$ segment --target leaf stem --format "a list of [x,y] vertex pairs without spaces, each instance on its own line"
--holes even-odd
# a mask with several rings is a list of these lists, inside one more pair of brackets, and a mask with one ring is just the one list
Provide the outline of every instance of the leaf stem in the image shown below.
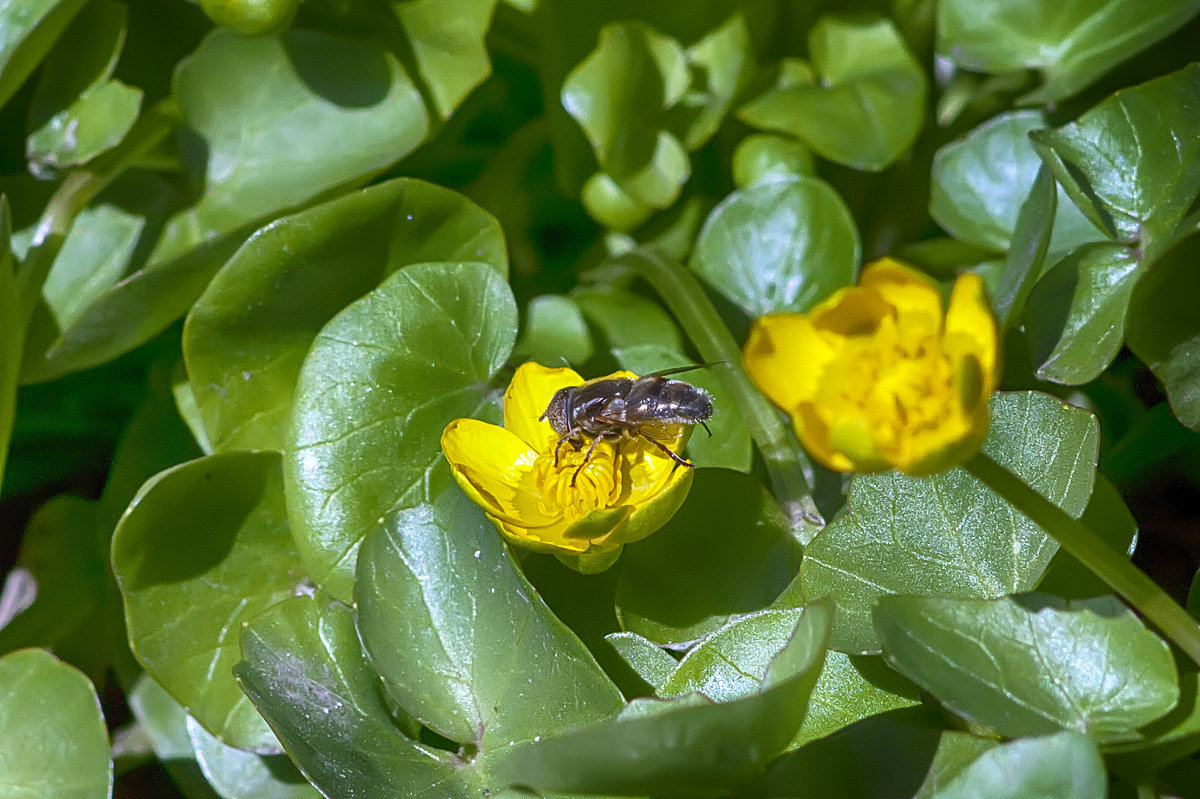
[[752,385],[741,364],[740,348],[693,276],[680,265],[648,249],[637,249],[621,255],[614,261],[648,281],[678,320],[705,362],[725,367],[716,371],[734,401],[763,457],[776,498],[792,523],[793,528],[806,543],[824,523],[813,501],[804,470],[806,459],[796,439],[785,426],[774,409]]
[[1067,552],[1088,568],[1163,632],[1196,663],[1200,665],[1200,623],[1169,597],[1161,587],[1123,556],[1109,546],[1086,526],[1038,493],[1010,471],[980,451],[964,465],[967,470],[1056,539]]

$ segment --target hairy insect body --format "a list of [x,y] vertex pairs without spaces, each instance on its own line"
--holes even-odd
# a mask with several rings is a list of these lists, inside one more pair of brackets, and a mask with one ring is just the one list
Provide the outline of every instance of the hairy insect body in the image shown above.
[[708,430],[706,422],[714,413],[712,398],[707,391],[680,380],[665,379],[664,375],[684,370],[680,369],[656,373],[639,378],[601,378],[578,386],[561,389],[555,393],[541,418],[547,421],[560,437],[555,449],[555,465],[563,443],[570,443],[577,451],[588,438],[591,442],[584,459],[572,477],[572,483],[589,460],[598,442],[603,439],[640,438],[647,440],[673,459],[677,465],[693,466],[662,443],[673,439],[682,425],[700,424]]

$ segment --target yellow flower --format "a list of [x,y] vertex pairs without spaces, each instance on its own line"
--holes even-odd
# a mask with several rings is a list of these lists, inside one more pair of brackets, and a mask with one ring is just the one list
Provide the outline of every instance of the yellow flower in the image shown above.
[[[484,510],[505,538],[516,545],[553,554],[568,566],[587,574],[600,572],[614,564],[624,544],[644,538],[662,526],[681,505],[692,482],[692,470],[678,465],[651,443],[639,437],[600,440],[585,464],[587,445],[577,451],[570,443],[562,445],[556,466],[554,453],[560,439],[548,422],[539,420],[556,391],[586,382],[570,368],[549,368],[530,362],[518,368],[504,396],[504,428],[469,418],[451,421],[441,436],[442,449],[462,490]],[[673,440],[664,442],[676,454],[684,448],[691,426],[680,426]],[[630,372],[618,372],[608,377],[637,377]]]
[[743,353],[745,368],[763,393],[790,416],[798,438],[815,458],[835,471],[876,471],[894,468],[912,475],[928,475],[965,461],[982,443],[988,426],[988,400],[998,382],[998,330],[979,276],[966,272],[956,280],[945,312],[937,284],[925,275],[888,257],[865,267],[858,286],[844,288],[806,314],[778,313],[756,320]]

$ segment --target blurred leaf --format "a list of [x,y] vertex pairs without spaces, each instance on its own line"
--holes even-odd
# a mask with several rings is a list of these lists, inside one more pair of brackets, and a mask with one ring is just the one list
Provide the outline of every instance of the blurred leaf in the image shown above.
[[695,113],[686,128],[684,143],[688,150],[696,150],[713,136],[728,112],[735,97],[745,84],[754,66],[751,42],[745,19],[741,13],[735,13],[729,19],[686,50],[685,55],[690,67],[704,75],[705,85],[702,91],[692,88],[685,96],[681,105]]
[[890,711],[920,704],[921,698],[919,689],[905,678],[889,669],[879,657],[853,656],[831,650],[826,655],[823,668],[812,691],[806,716],[792,743],[795,747],[817,740],[863,719]]
[[1110,242],[1094,242],[1073,251],[1043,275],[1033,287],[1026,302],[1024,321],[1032,357],[1040,379],[1071,385],[1086,383],[1097,377],[1115,358],[1123,343],[1127,308],[1135,285],[1144,272],[1138,251]]
[[80,799],[101,799],[111,796],[113,779],[108,737],[98,698],[90,681],[80,672],[41,650],[28,649],[0,657],[0,728],[5,732],[0,738],[0,794],[15,799],[54,797],[76,797]]
[[264,756],[230,747],[205,730],[195,719],[187,717],[186,728],[197,761],[205,777],[223,799],[320,799],[321,794],[307,782],[285,754],[277,754]]
[[[941,148],[934,159],[930,212],[938,224],[958,239],[997,252],[1009,250],[1022,205],[1029,194],[1042,163],[1029,140],[1028,132],[1046,127],[1043,115],[1035,111],[1012,111],[995,116],[963,137]],[[1103,235],[1066,196],[1062,189],[1056,187],[1058,199],[1049,251],[1052,263],[1065,252],[1087,242],[1101,240]]]
[[585,320],[576,302],[568,296],[547,294],[533,298],[527,305],[525,311],[526,315],[521,336],[515,347],[515,355],[550,366],[563,362],[570,365],[580,365],[593,355],[593,343]]
[[615,606],[623,629],[635,632],[659,643],[686,643],[710,633],[740,615],[766,608],[795,575],[800,561],[801,546],[790,534],[789,524],[771,496],[753,477],[732,470],[698,468],[690,494],[678,512],[656,534],[627,547],[620,567]]
[[507,268],[503,236],[495,219],[457,193],[420,181],[401,178],[358,191],[277,221],[255,233],[221,269],[187,317],[183,345],[191,384],[208,433],[219,450],[285,448],[295,386],[304,358],[321,328],[336,314],[404,265],[423,262],[462,259],[490,263],[503,275]]
[[[894,472],[853,477],[845,511],[809,544],[801,568],[802,594],[808,600],[831,595],[839,604],[831,644],[850,653],[879,652],[879,641],[870,621],[870,607],[879,597],[893,593],[927,596],[996,597],[1034,588],[1059,546],[1015,508],[990,491],[959,467],[927,478],[913,478]],[[1074,517],[1081,515],[1092,492],[1098,433],[1095,417],[1046,394],[1013,392],[994,395],[991,403],[992,421],[984,451]]]
[[635,699],[622,716],[511,750],[490,764],[500,781],[529,787],[539,792],[593,793],[693,797],[729,795],[759,779],[772,757],[784,748],[804,716],[808,696],[823,657],[832,608],[825,603],[807,606],[788,644],[771,663],[761,691],[729,702],[710,703],[695,694],[672,700]]
[[806,146],[795,140],[781,136],[766,134],[753,134],[741,140],[734,152],[732,171],[735,184],[740,188],[745,188],[756,182],[816,174],[816,167],[813,154]]
[[1200,275],[1196,268],[1197,255],[1200,251],[1200,236],[1193,235],[1180,242],[1149,270],[1132,291],[1128,317],[1128,345],[1162,382],[1174,413],[1185,426],[1200,431],[1200,320],[1196,312],[1196,299],[1200,294]]
[[713,210],[700,233],[689,266],[717,290],[753,318],[777,311],[806,311],[838,289],[854,282],[861,252],[856,225],[841,197],[827,184],[817,178],[800,177],[756,184],[731,194]]
[[1017,740],[999,745],[984,752],[944,787],[932,795],[937,799],[969,799],[982,796],[999,799],[1103,799],[1108,796],[1108,780],[1104,763],[1094,742],[1075,732],[1067,731],[1045,737]]
[[201,241],[309,202],[325,191],[364,181],[393,164],[423,141],[429,124],[418,92],[395,57],[374,43],[315,31],[293,31],[280,36],[246,37],[221,29],[213,31],[176,71],[175,90],[185,121],[204,142],[206,159],[205,193],[195,206],[172,219],[152,260],[161,262],[180,254]]
[[[1088,529],[1097,534],[1114,550],[1132,557],[1138,534],[1137,523],[1118,491],[1104,474],[1097,474],[1095,487],[1084,512],[1080,519]],[[1066,551],[1061,549],[1055,555],[1042,579],[1037,585],[1037,591],[1068,599],[1084,598],[1108,594],[1113,590],[1090,570]]]
[[107,554],[104,550],[106,529],[100,520],[97,503],[64,494],[53,498],[37,509],[22,537],[17,567],[5,579],[5,594],[17,580],[27,580],[33,593],[32,603],[0,627],[0,653],[27,647],[45,647],[97,680],[102,679],[112,654],[106,640],[95,635],[105,624]]
[[149,741],[152,749],[169,773],[172,779],[188,799],[221,799],[208,783],[196,760],[187,729],[188,713],[152,678],[143,671],[127,692],[126,699],[133,716]]
[[10,207],[7,196],[0,194],[0,488],[4,486],[7,458],[13,433],[25,335],[25,321],[21,312],[21,304],[15,270],[16,263],[11,248],[12,225]]
[[671,205],[691,170],[681,141],[665,129],[665,112],[683,100],[691,80],[685,54],[677,40],[660,34],[642,22],[608,24],[601,29],[596,49],[566,77],[562,89],[562,106],[579,123],[591,144],[599,166],[626,192],[639,201],[660,208]]
[[937,749],[930,764],[926,778],[912,799],[931,799],[939,790],[953,779],[982,754],[997,746],[999,742],[993,739],[978,737],[965,732],[947,730],[942,732]]
[[[1111,233],[1115,239],[1152,252],[1163,247],[1200,190],[1200,137],[1194,136],[1196,125],[1194,109],[1200,104],[1200,64],[1193,64],[1177,72],[1119,92],[1064,127],[1032,133],[1034,146],[1075,203],[1096,226]],[[1098,20],[1088,3],[1072,3],[1081,11],[1088,6],[1089,26]],[[1124,6],[1130,10],[1141,7],[1126,0],[1110,0],[1109,6]],[[1166,5],[1182,8],[1182,4],[1172,2]]]
[[1150,5],[1134,0],[1068,0],[1064,2],[1037,0],[942,0],[937,6],[938,54],[967,69],[992,73],[1005,73],[1023,69],[1038,69],[1044,82],[1020,100],[1028,104],[1051,104],[1077,93],[1117,64],[1168,35],[1196,14],[1196,4],[1190,0],[1168,0]]
[[[686,454],[699,466],[707,468],[725,468],[749,473],[752,459],[752,442],[748,428],[741,416],[736,414],[736,405],[720,379],[707,369],[698,369],[676,377],[706,390],[712,395],[716,416],[708,422],[711,436],[701,428],[694,430],[686,448]],[[664,369],[689,365],[691,361],[679,353],[655,344],[645,344],[613,351],[621,367],[640,375],[646,375]]]
[[55,114],[65,109],[88,89],[106,82],[112,75],[124,45],[129,7],[114,0],[93,0],[84,6],[57,40],[41,67],[37,86],[30,103],[30,128],[39,128]]
[[658,302],[623,288],[601,284],[582,287],[572,292],[571,296],[588,321],[599,329],[610,349],[620,349],[653,342],[676,351],[683,351],[683,341],[680,331],[673,319]]
[[491,74],[491,62],[484,42],[497,0],[408,0],[393,3],[395,12],[407,34],[422,78],[431,93],[437,110],[443,119],[448,118],[467,95]]
[[27,144],[27,156],[30,162],[30,169],[36,174],[52,174],[56,171],[87,162],[97,155],[117,145],[133,126],[141,107],[142,91],[117,81],[108,81],[85,90],[74,103],[48,120],[46,124],[31,134]]
[[490,379],[505,362],[515,340],[517,313],[510,289],[493,267],[484,264],[437,262],[404,267],[329,321],[315,340],[301,370],[292,418],[292,441],[284,461],[289,514],[300,551],[313,579],[336,596],[350,598],[359,543],[384,516],[398,509],[432,501],[451,480],[440,449],[440,436],[450,420],[475,415],[488,401]]
[[640,677],[657,692],[662,685],[672,674],[678,665],[678,661],[652,641],[635,633],[627,632],[618,632],[605,636],[605,639]]
[[461,492],[452,486],[433,504],[398,511],[367,537],[361,549],[355,594],[356,622],[363,645],[389,693],[404,709],[444,737],[493,751],[599,720],[618,711],[624,703],[618,691],[576,636],[554,616],[515,566],[495,528]]
[[112,562],[125,604],[130,645],[141,663],[192,715],[226,743],[265,754],[277,751],[277,742],[234,681],[230,670],[239,657],[237,637],[245,620],[295,594],[305,582],[284,513],[278,453],[220,454],[185,463],[157,475],[140,490],[113,535]]
[[879,17],[844,18],[823,15],[811,29],[807,46],[813,65],[806,76],[807,63],[785,69],[778,83],[740,108],[739,118],[756,127],[794,135],[823,158],[860,170],[880,170],[896,162],[914,143],[924,122],[927,87],[925,73],[890,20]]
[[243,660],[234,667],[240,684],[270,723],[289,755],[325,796],[388,799],[401,795],[415,799],[444,799],[448,796],[477,796],[483,789],[474,773],[450,753],[436,751],[405,737],[396,726],[379,690],[378,680],[361,649],[350,609],[338,603],[311,597],[296,597],[273,607],[253,620],[242,635]]
[[86,0],[23,0],[4,4],[0,9],[0,107],[6,104],[38,65],[73,18],[85,4]]
[[1165,715],[1179,699],[1178,675],[1168,645],[1152,633],[1114,596],[1068,602],[1048,595],[1031,594],[995,600],[886,596],[877,601],[873,616],[887,661],[963,718],[988,726],[1008,737],[1051,734],[1061,729],[1076,730],[1099,742],[1120,741],[1136,737],[1135,729]]

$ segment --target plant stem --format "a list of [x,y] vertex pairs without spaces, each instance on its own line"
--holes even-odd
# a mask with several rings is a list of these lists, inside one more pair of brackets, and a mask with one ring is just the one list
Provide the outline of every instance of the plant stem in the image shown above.
[[714,307],[690,273],[681,266],[649,249],[638,249],[620,256],[616,261],[649,282],[678,320],[705,362],[724,367],[717,372],[734,401],[763,457],[772,485],[774,494],[802,541],[806,544],[824,523],[812,499],[811,490],[804,473],[805,457],[795,438],[782,422],[775,410],[753,386],[741,365],[740,349]]
[[1200,665],[1200,623],[1168,596],[1161,587],[1084,525],[1038,493],[1017,476],[980,451],[964,465],[967,470],[1056,539],[1067,552],[1088,568],[1155,625],[1196,663]]

